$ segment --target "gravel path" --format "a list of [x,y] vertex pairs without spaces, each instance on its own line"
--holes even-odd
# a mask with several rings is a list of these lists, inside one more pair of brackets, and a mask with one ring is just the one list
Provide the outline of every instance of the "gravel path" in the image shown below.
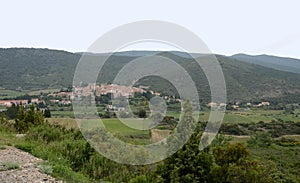
[[[13,147],[8,147],[5,149],[0,150],[0,182],[3,183],[40,183],[57,182],[61,183],[63,181],[59,181],[46,174],[42,173],[38,167],[38,163],[42,162],[44,161],[40,159],[35,157],[28,153],[20,150]],[[8,166],[18,165],[20,167],[18,168],[13,168],[10,170],[6,170]]]

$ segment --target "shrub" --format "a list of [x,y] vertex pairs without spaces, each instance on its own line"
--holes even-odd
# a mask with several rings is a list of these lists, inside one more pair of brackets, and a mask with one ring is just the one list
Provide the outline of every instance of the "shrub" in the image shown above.
[[15,147],[26,152],[27,152],[31,153],[33,148],[35,147],[31,144],[16,144]]
[[44,163],[40,163],[38,166],[38,167],[41,171],[43,173],[50,175],[53,173],[53,169],[51,165],[47,162],[42,162]]
[[39,141],[47,143],[54,141],[60,141],[62,136],[63,136],[63,132],[58,126],[54,126],[47,124],[43,124],[38,126],[30,128],[26,136],[26,139],[29,140],[35,141]]
[[90,157],[90,156],[94,151],[90,146],[85,140],[79,140],[67,139],[63,141],[62,141],[58,147],[57,151],[59,151],[62,155],[68,159],[70,163],[72,168],[76,171],[79,171],[84,165],[84,163],[88,161]]
[[250,136],[250,138],[247,142],[250,147],[269,147],[273,142],[273,140],[271,136],[268,132],[263,132],[259,133],[255,133],[255,134]]
[[[62,178],[66,180],[68,182],[90,182],[90,180],[82,174],[80,173],[74,172],[69,166],[60,164],[55,164],[53,167],[53,175],[56,177]],[[62,176],[63,174],[63,178]]]
[[283,137],[275,141],[275,143],[281,146],[287,146],[285,147],[294,146],[300,145],[300,142],[293,138],[289,138]]
[[132,179],[131,179],[129,183],[148,183],[149,181],[149,183],[153,181],[149,180],[149,177],[148,179],[146,175],[141,175],[136,177]]
[[2,171],[10,170],[14,169],[18,169],[19,168],[19,164],[15,162],[7,162],[3,163],[2,167],[3,165]]
[[240,129],[238,124],[222,124],[221,129],[220,127],[220,132],[222,132],[226,134],[233,135],[245,135],[244,131]]
[[15,131],[14,128],[14,127],[13,123],[9,122],[6,118],[2,117],[0,119],[0,131],[7,131],[11,132]]

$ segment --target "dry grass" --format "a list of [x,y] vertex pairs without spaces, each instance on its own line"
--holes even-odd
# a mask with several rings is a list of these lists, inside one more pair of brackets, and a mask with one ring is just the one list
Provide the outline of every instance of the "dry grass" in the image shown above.
[[170,130],[166,130],[152,129],[151,132],[151,141],[153,142],[157,142],[162,140],[167,137],[170,133],[171,132]]
[[58,124],[63,126],[67,128],[67,129],[71,129],[72,128],[77,129],[78,127],[76,120],[72,118],[47,118],[47,121],[51,124]]

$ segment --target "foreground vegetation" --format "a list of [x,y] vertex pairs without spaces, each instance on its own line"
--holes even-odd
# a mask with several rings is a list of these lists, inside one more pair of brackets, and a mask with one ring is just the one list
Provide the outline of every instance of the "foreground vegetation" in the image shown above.
[[[44,119],[40,111],[36,111],[32,108],[25,111],[21,107],[15,120],[10,122],[4,117],[1,118],[0,125],[0,147],[13,146],[28,152],[42,159],[46,160],[40,167],[42,171],[58,178],[71,182],[97,182],[101,181],[122,182],[299,182],[300,178],[299,174],[300,170],[299,162],[294,160],[300,160],[300,144],[299,137],[295,135],[285,136],[272,136],[272,131],[265,130],[268,123],[260,123],[252,124],[252,133],[250,133],[243,139],[239,136],[235,136],[227,131],[228,135],[219,135],[209,147],[202,151],[198,150],[199,140],[204,129],[206,123],[197,123],[197,129],[188,142],[175,154],[163,161],[155,164],[140,166],[136,166],[120,164],[110,160],[104,157],[97,152],[86,142],[81,133],[75,126],[63,126],[58,124],[59,120],[66,120],[65,125],[74,124],[72,120],[66,121],[69,118],[54,119]],[[127,128],[116,119],[105,119],[104,123],[110,131],[123,140],[137,144],[150,142],[150,133]],[[26,133],[24,138],[16,137],[15,133]],[[185,119],[191,115],[185,114]],[[283,125],[291,125],[284,122]],[[230,125],[228,128],[234,128]]]

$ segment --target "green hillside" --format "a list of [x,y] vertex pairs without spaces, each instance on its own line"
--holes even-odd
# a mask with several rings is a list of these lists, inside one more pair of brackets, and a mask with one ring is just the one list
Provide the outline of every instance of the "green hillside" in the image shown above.
[[0,84],[2,88],[13,90],[19,89],[20,90],[37,90],[51,88],[59,88],[71,85],[72,78],[72,74],[80,57],[80,55],[62,51],[43,49],[14,48],[13,48],[8,49],[0,49],[0,65],[1,63],[0,72]]
[[[53,88],[60,88],[67,87],[72,85],[73,75],[77,64],[82,54],[55,50],[26,48],[12,48],[8,49],[0,49],[0,87],[10,90],[30,91]],[[268,98],[291,99],[295,100],[300,99],[300,74],[280,71],[255,64],[247,63],[225,56],[217,55],[225,76],[228,96],[229,100],[234,100]],[[98,82],[111,82],[120,69],[130,61],[140,56],[147,55],[156,54],[173,59],[189,72],[196,84],[201,98],[209,101],[210,92],[205,75],[201,69],[193,59],[185,54],[178,52],[153,52],[147,53],[146,51],[140,52],[136,51],[134,52],[127,52],[117,53],[108,60],[100,74]],[[154,90],[169,94],[176,94],[173,86],[168,82],[157,77],[149,77],[141,80],[136,84],[148,85]],[[95,59],[102,59],[104,55],[98,54],[89,54],[89,57]]]

